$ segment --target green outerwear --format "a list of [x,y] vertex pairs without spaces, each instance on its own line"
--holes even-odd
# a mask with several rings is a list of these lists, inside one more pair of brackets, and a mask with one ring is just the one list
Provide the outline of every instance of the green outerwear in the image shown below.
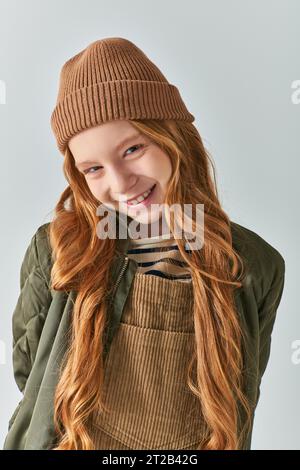
[[[51,253],[47,230],[50,222],[40,226],[32,237],[24,257],[20,272],[20,294],[12,316],[13,348],[12,360],[15,380],[22,396],[9,422],[3,449],[30,450],[49,450],[55,446],[55,435],[53,423],[53,397],[58,378],[59,365],[67,344],[66,340],[71,319],[72,307],[76,297],[76,292],[56,291],[50,289]],[[253,413],[251,429],[242,446],[242,450],[250,450],[255,409],[259,399],[261,381],[269,359],[271,347],[271,336],[277,311],[284,287],[285,261],[279,252],[256,233],[234,222],[231,222],[233,245],[244,260],[247,273],[242,288],[235,290],[235,298],[242,325],[248,337],[246,351],[246,391],[253,407]],[[109,313],[111,320],[106,348],[107,353],[117,327],[138,266],[135,261],[127,256],[128,238],[118,239],[118,246],[111,272],[112,281],[115,288],[111,298]]]

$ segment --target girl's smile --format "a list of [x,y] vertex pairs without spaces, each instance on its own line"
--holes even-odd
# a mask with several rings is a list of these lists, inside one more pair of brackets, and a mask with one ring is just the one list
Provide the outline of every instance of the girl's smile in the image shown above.
[[156,184],[154,184],[150,189],[145,192],[134,199],[130,199],[129,201],[126,201],[126,203],[130,208],[134,208],[141,205],[147,206],[151,203],[153,199],[156,186]]

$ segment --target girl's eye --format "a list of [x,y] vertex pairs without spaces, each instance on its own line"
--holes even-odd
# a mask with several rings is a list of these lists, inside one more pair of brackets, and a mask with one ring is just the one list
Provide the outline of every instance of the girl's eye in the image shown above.
[[133,148],[140,148],[144,146],[143,144],[137,144],[139,145],[135,145],[133,146],[128,148],[125,152],[126,154],[127,150],[129,150]]
[[96,167],[91,167],[85,170],[83,170],[83,172],[84,174],[95,173],[95,171],[91,171],[93,172],[89,171],[92,170],[96,168],[96,169],[98,168],[102,168],[98,166],[94,166]]
[[[84,174],[93,174],[97,172],[97,168],[98,169],[103,167],[97,166],[93,166],[95,167],[91,167],[83,171]],[[144,147],[144,144],[140,144],[129,147],[125,152],[125,155],[127,151],[133,148],[140,148]],[[96,169],[95,171],[91,171],[89,170],[93,170]],[[132,153],[133,153],[136,151],[134,150]]]

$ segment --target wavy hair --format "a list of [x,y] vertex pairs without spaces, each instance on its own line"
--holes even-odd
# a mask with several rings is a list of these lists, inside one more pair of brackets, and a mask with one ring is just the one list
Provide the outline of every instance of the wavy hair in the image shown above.
[[[184,244],[188,241],[183,238],[177,241],[181,255],[190,268],[194,294],[194,309],[195,345],[188,369],[188,386],[199,401],[199,418],[204,419],[208,430],[199,449],[206,450],[239,450],[245,435],[250,429],[252,407],[244,390],[244,379],[243,348],[244,334],[234,300],[234,289],[241,287],[244,270],[243,260],[233,246],[230,219],[221,207],[218,195],[214,165],[195,126],[191,123],[171,120],[130,120],[131,124],[155,143],[168,154],[173,169],[164,202],[169,207],[174,204],[204,204],[204,243],[200,250],[192,250],[190,255],[185,251]],[[108,298],[112,288],[110,272],[116,249],[116,240],[108,238],[104,240],[97,236],[97,225],[99,221],[96,210],[100,203],[90,192],[84,176],[75,166],[75,160],[68,146],[64,156],[63,171],[69,184],[60,196],[49,230],[53,261],[51,273],[51,287],[55,290],[75,290],[77,294],[73,308],[69,342],[60,369],[60,373],[54,396],[54,420],[57,439],[53,450],[91,450],[96,449],[90,434],[89,422],[93,413],[106,410],[103,397],[105,332],[108,321]],[[176,239],[173,221],[166,216],[170,231]],[[194,213],[191,217],[193,231],[199,230]],[[195,378],[191,374],[195,364]],[[243,421],[240,412],[246,413]]]

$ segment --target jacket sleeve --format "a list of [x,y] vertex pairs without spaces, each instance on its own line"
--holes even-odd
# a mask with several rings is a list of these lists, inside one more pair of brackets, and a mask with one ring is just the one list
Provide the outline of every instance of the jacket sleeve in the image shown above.
[[262,377],[266,369],[269,360],[271,348],[271,337],[279,305],[283,294],[285,278],[285,262],[282,256],[277,252],[275,267],[275,271],[272,277],[271,282],[267,288],[267,292],[264,296],[259,306],[259,334],[260,338],[259,343],[259,380],[257,392],[257,403],[260,395],[260,386]]
[[48,310],[52,300],[52,296],[49,287],[49,279],[47,278],[48,268],[48,263],[50,254],[45,252],[46,243],[45,224],[40,226],[32,238],[26,250],[22,263],[20,271],[20,287],[19,296],[12,317],[13,347],[12,359],[13,363],[13,370],[16,383],[20,391],[24,393],[25,386],[35,358],[41,333]]

